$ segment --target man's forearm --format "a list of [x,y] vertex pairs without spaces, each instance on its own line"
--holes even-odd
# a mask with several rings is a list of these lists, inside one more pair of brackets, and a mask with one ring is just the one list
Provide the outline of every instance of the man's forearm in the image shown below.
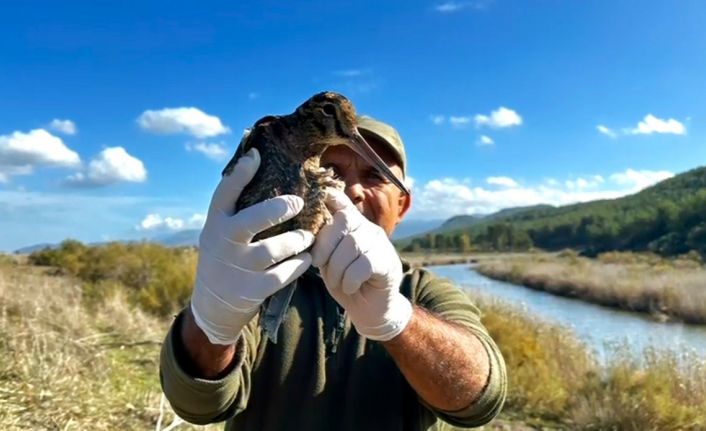
[[433,407],[446,411],[457,411],[467,407],[480,396],[488,381],[490,372],[490,364],[488,355],[482,343],[470,332],[442,320],[419,307],[415,307],[412,318],[405,330],[396,337],[382,344],[390,354],[409,383],[421,398]]
[[195,377],[213,380],[221,377],[230,371],[234,362],[235,349],[235,345],[219,345],[210,343],[206,335],[196,324],[190,307],[187,307],[182,317],[180,332],[182,346],[186,354],[186,360],[183,365],[187,368],[187,372]]

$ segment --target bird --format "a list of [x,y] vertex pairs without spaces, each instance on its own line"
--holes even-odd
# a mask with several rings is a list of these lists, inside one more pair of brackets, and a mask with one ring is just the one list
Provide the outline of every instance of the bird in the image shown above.
[[[330,187],[343,188],[343,182],[335,178],[333,170],[322,168],[319,163],[321,156],[328,147],[338,145],[346,145],[406,194],[410,193],[404,184],[389,168],[366,141],[357,129],[356,111],[349,99],[339,93],[327,91],[316,94],[297,107],[293,113],[279,116],[269,115],[258,120],[242,140],[234,155],[223,170],[222,175],[230,175],[239,158],[255,147],[260,153],[261,163],[254,177],[243,190],[235,204],[236,212],[262,201],[284,194],[294,194],[303,198],[304,206],[300,213],[290,220],[262,231],[254,237],[253,242],[295,229],[306,229],[316,235],[322,226],[330,220],[330,214],[325,205],[325,188]],[[278,331],[296,286],[295,281],[270,297],[263,305],[264,311],[261,316],[261,326],[269,339],[276,344]]]

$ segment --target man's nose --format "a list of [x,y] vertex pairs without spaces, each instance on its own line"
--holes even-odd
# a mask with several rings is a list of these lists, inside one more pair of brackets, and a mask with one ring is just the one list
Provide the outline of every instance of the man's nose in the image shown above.
[[346,185],[344,191],[351,201],[355,204],[362,202],[364,198],[364,194],[363,187],[357,179],[346,179],[345,183]]

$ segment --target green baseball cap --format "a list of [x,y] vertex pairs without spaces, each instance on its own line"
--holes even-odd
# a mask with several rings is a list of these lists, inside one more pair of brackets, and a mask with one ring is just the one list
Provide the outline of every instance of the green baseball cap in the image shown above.
[[357,116],[357,126],[364,138],[366,134],[370,134],[386,145],[389,150],[395,155],[405,177],[406,177],[406,168],[407,166],[404,145],[400,136],[396,129],[389,125],[373,118],[369,116]]

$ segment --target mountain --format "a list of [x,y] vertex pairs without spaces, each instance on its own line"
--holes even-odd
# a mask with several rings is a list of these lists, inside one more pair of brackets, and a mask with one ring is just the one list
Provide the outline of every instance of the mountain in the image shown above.
[[510,217],[519,214],[535,210],[545,210],[555,208],[553,205],[541,204],[539,205],[519,207],[514,207],[502,209],[496,212],[485,215],[476,214],[470,215],[458,215],[450,218],[443,222],[443,224],[429,233],[441,233],[470,227],[477,224]]
[[421,229],[412,234],[406,235],[393,235],[392,240],[399,242],[402,247],[415,237],[418,238],[428,234],[440,234],[461,231],[475,225],[484,224],[491,221],[503,219],[536,210],[541,211],[555,208],[554,206],[545,204],[538,204],[540,205],[506,208],[487,215],[478,214],[453,216],[445,220],[441,223],[437,222],[437,227]]
[[[189,229],[168,234],[160,235],[151,239],[151,241],[156,242],[169,247],[192,246],[197,247],[201,229]],[[438,227],[444,220],[402,220],[393,233],[393,239],[406,237]]]
[[481,215],[458,215],[450,218],[443,222],[444,223],[432,232],[437,233],[457,229],[466,227],[479,222],[479,221],[483,220],[485,216]]
[[524,215],[533,213],[538,212],[550,211],[556,208],[555,206],[546,204],[538,204],[538,205],[518,207],[514,207],[503,209],[491,214],[484,218],[484,221],[497,220],[518,216],[521,218]]
[[186,229],[188,230],[183,230],[172,233],[160,235],[150,239],[151,242],[155,242],[168,247],[197,246],[201,229]]
[[436,222],[436,227],[433,226],[422,229],[424,226],[420,224],[418,231],[405,235],[393,235],[392,239],[398,247],[402,248],[406,246],[415,238],[420,238],[429,234],[435,235],[440,234],[458,232],[488,221],[500,219],[530,210],[554,208],[552,205],[541,205],[506,208],[490,214],[484,215],[478,214],[453,216],[441,222]]
[[[142,239],[145,241],[154,242],[169,247],[197,246],[201,229],[188,229],[175,232],[162,234],[149,238]],[[444,220],[404,220],[398,225],[393,234],[393,239],[403,238],[434,229],[441,225]],[[27,254],[47,248],[55,248],[60,244],[50,243],[43,243],[24,247],[14,251],[18,254]],[[119,240],[119,242],[130,242],[135,240]],[[98,245],[102,243],[94,243],[91,245]]]
[[[706,255],[706,167],[701,167],[675,176],[635,194],[612,200],[602,200],[557,207],[545,205],[504,210],[479,220],[471,220],[464,226],[442,231],[444,238],[431,242],[421,237],[414,238],[416,250],[432,244],[460,244],[458,239],[463,233],[475,248],[495,250],[511,250],[518,247],[525,248],[533,246],[549,250],[568,248],[578,249],[589,255],[611,250],[638,251],[650,251],[664,255],[672,255],[695,251]],[[397,243],[398,247],[412,247],[411,241]]]
[[47,248],[53,248],[57,246],[57,244],[45,243],[42,243],[33,245],[23,247],[14,251],[15,254],[27,254]]
[[[144,238],[139,240],[116,240],[115,242],[127,243],[144,241],[157,243],[169,247],[197,246],[200,232],[200,229],[191,229],[163,234],[148,238]],[[56,248],[61,245],[58,243],[41,243],[20,248],[14,251],[15,254],[29,254],[47,248]],[[94,246],[99,246],[107,242],[92,242],[85,245]]]
[[396,227],[391,239],[396,240],[416,235],[420,233],[438,228],[445,220],[440,219],[434,220],[404,220]]
[[[589,255],[611,250],[650,251],[665,255],[672,255],[695,251],[706,257],[706,167],[701,167],[672,177],[633,195],[611,200],[601,200],[558,207],[542,205],[504,209],[486,216],[470,215],[455,216],[444,221],[438,220],[423,221],[411,220],[401,222],[392,236],[397,247],[405,248],[415,243],[417,248],[428,248],[424,241],[428,233],[444,237],[442,241],[433,241],[448,247],[459,247],[462,243],[478,249],[501,250],[523,249],[533,246],[549,250],[568,248],[578,249]],[[170,247],[197,245],[199,230],[185,230],[148,239]],[[29,253],[56,244],[38,244],[18,249],[16,253]]]

